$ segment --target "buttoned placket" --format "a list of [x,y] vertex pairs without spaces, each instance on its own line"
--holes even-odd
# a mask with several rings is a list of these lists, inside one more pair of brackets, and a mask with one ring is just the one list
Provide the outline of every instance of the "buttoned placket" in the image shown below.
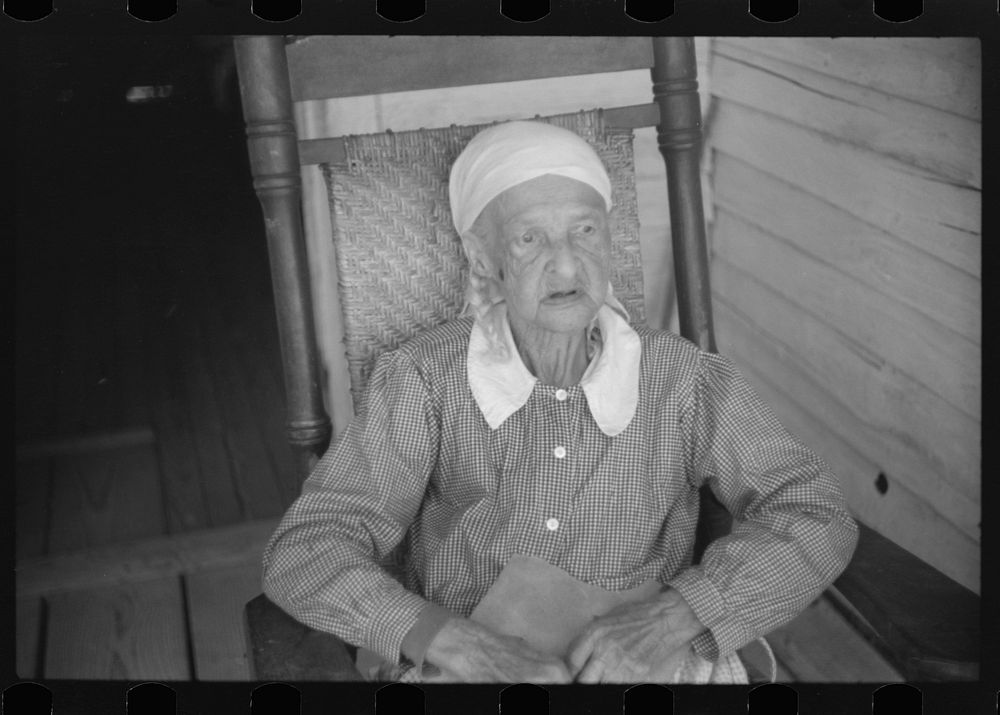
[[[559,432],[557,443],[551,449],[551,458],[553,462],[553,469],[557,472],[570,472],[558,480],[559,484],[557,494],[560,514],[544,514],[544,527],[550,536],[561,536],[560,532],[567,514],[560,513],[564,510],[564,503],[570,503],[566,495],[562,493],[567,486],[565,479],[571,474],[573,464],[578,462],[578,456],[570,451],[577,448],[578,440],[575,432],[579,417],[575,409],[574,401],[570,399],[570,392],[563,388],[558,388],[546,395],[547,399],[554,399],[557,405]],[[574,419],[570,420],[567,411],[572,413]]]

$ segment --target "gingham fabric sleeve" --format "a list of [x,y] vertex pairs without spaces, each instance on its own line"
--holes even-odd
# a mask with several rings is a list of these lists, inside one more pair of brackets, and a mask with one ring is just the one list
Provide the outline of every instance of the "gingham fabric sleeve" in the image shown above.
[[786,430],[727,358],[702,352],[695,386],[686,416],[690,477],[697,488],[706,482],[734,518],[732,533],[709,544],[700,564],[686,569],[669,581],[681,594],[708,630],[692,643],[697,653],[714,661],[793,619],[837,577],[849,561],[857,541],[857,526],[850,516],[836,478],[819,458]]
[[264,551],[264,590],[267,596],[299,621],[315,629],[330,632],[355,645],[367,647],[392,662],[398,661],[403,640],[428,602],[390,577],[378,564],[402,539],[421,505],[440,441],[440,423],[424,378],[407,356],[398,351],[382,354],[375,364],[362,409],[340,439],[327,451],[303,486],[303,493],[291,506]]

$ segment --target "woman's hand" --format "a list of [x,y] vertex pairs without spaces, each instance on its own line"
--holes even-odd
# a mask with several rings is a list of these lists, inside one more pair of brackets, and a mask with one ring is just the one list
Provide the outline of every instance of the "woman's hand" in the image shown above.
[[645,682],[658,683],[671,682],[684,663],[689,653],[691,641],[705,629],[687,603],[676,591],[668,590],[646,601],[623,605],[594,620],[570,645],[568,659],[570,671],[577,683],[617,682],[628,683]]
[[548,655],[531,647],[521,638],[500,635],[468,619],[452,619],[438,632],[429,645],[425,657],[426,661],[442,671],[441,675],[434,677],[434,681],[469,682],[549,683],[569,683],[572,679],[564,662],[557,657]]

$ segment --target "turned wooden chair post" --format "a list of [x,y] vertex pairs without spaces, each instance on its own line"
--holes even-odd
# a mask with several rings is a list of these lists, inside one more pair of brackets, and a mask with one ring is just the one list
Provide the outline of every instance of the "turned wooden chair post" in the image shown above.
[[[702,141],[701,119],[694,40],[689,37],[663,37],[652,39],[654,64],[651,68],[654,101],[659,105],[658,145],[666,163],[668,198],[680,334],[706,351],[716,352],[712,315],[709,270],[700,169],[700,156]],[[732,517],[706,486],[701,491],[702,503],[694,552],[695,560],[699,562],[707,545],[732,530]]]
[[296,455],[298,475],[304,479],[329,445],[331,424],[323,405],[308,267],[301,212],[301,184],[297,143],[283,36],[234,37],[237,63],[253,181],[264,215],[284,372],[287,407],[287,435]]
[[654,65],[651,69],[654,98],[660,109],[660,121],[657,127],[658,146],[666,164],[670,216],[680,333],[706,351],[716,352],[711,306],[711,296],[700,170],[700,155],[702,142],[701,113],[698,91],[696,58],[693,38],[686,37],[653,38]]

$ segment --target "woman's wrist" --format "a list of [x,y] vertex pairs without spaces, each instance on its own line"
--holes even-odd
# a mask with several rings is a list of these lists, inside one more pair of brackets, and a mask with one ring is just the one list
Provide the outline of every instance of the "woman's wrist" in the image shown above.
[[445,621],[431,639],[427,646],[424,660],[444,669],[452,661],[467,651],[471,642],[480,638],[484,635],[475,632],[482,629],[468,619],[456,616]]
[[668,588],[656,595],[656,599],[664,608],[663,615],[670,620],[672,630],[679,636],[687,640],[692,640],[707,629],[698,618],[691,607],[679,592],[672,588]]

